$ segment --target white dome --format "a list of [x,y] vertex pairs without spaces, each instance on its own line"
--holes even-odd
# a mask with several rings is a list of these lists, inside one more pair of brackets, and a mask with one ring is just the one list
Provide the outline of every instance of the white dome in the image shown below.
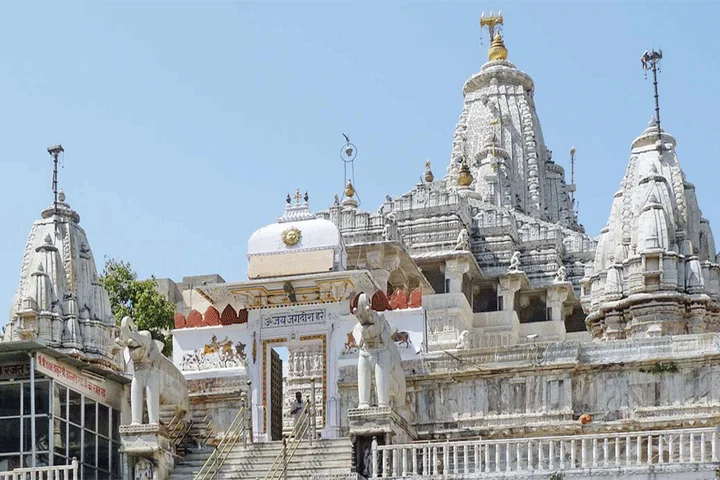
[[284,214],[274,223],[256,230],[248,240],[248,277],[253,278],[260,278],[297,275],[342,270],[346,268],[346,256],[342,237],[338,228],[333,222],[317,217],[308,210],[307,195],[304,203],[300,203],[298,192],[295,205],[291,205],[289,195]]
[[[289,251],[323,249],[331,248],[335,250],[342,250],[342,238],[336,225],[331,221],[319,218],[270,224],[255,231],[248,240],[248,256],[259,254],[284,253]],[[286,244],[284,232],[295,229],[300,232],[300,240],[294,244]]]

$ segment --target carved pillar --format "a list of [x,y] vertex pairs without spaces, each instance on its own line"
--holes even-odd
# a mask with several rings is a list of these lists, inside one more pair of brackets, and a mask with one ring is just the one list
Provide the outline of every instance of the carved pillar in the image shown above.
[[445,275],[447,280],[449,280],[449,289],[448,293],[463,293],[462,283],[463,275],[469,271],[469,263],[467,259],[463,258],[451,258],[446,260],[445,265]]
[[523,272],[519,272],[517,273],[511,273],[499,277],[499,284],[498,297],[502,299],[502,311],[514,311],[514,301],[516,293],[522,288],[523,280],[527,281]]
[[546,303],[547,307],[551,309],[551,321],[564,321],[563,308],[563,304],[568,298],[569,291],[567,282],[561,282],[563,283],[554,284],[548,287],[546,298],[547,302]]
[[692,334],[696,334],[705,333],[705,319],[706,307],[702,304],[693,303],[689,309],[690,314],[687,325],[688,333]]

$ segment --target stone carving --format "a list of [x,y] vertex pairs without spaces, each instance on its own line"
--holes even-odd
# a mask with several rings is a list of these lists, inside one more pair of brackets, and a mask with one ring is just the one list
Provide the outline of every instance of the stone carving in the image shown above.
[[383,228],[382,233],[383,240],[388,241],[392,240],[391,239],[390,228],[390,224],[386,223]]
[[466,251],[469,250],[469,235],[467,229],[463,228],[459,233],[456,244],[455,249],[456,250]]
[[689,292],[694,293],[704,290],[704,279],[702,273],[702,269],[698,257],[693,256],[689,258],[686,264],[686,288]]
[[348,332],[347,335],[347,340],[344,345],[345,349],[345,354],[348,354],[357,352],[358,347],[354,337],[353,332]]
[[[718,329],[715,317],[718,307],[719,282],[712,280],[720,275],[720,267],[716,264],[714,240],[708,220],[703,219],[692,184],[688,183],[680,167],[675,148],[675,140],[666,130],[659,137],[656,119],[652,119],[647,129],[632,143],[630,160],[619,190],[614,197],[607,226],[601,230],[594,261],[585,273],[583,303],[588,314],[586,324],[594,337],[601,339],[645,338],[650,335],[669,336]],[[692,315],[688,316],[687,306],[694,301],[693,296],[702,293],[708,294],[694,307]],[[664,299],[657,304],[648,303],[647,295],[659,295]],[[662,139],[662,151],[652,147]],[[610,308],[605,304],[610,301],[619,303]]]
[[558,269],[555,276],[554,282],[558,283],[567,281],[566,280],[566,271],[565,267],[561,265]]
[[131,421],[133,425],[143,424],[143,401],[145,396],[148,414],[148,423],[159,423],[159,409],[161,397],[166,404],[174,405],[182,411],[187,411],[188,405],[187,385],[183,376],[170,360],[163,356],[161,352],[164,346],[162,342],[153,339],[149,331],[139,331],[131,318],[126,316],[122,319],[120,329],[120,336],[117,341],[119,345],[126,348],[133,363],[134,369],[131,387]]
[[181,365],[182,371],[189,371],[204,370],[216,368],[229,368],[245,366],[246,362],[245,344],[241,342],[234,343],[226,337],[223,341],[218,342],[217,337],[213,335],[210,343],[189,353],[184,354]]
[[469,331],[467,330],[463,330],[460,334],[456,345],[456,349],[465,349],[469,347],[469,341],[468,339],[469,335]]
[[519,251],[515,251],[512,255],[510,262],[510,264],[508,270],[510,272],[517,272],[519,271],[520,263],[520,253]]
[[394,402],[397,407],[405,407],[405,377],[402,367],[399,351],[392,338],[392,332],[389,324],[383,313],[378,313],[371,308],[371,303],[367,294],[361,293],[357,299],[357,306],[351,310],[358,320],[353,331],[354,338],[359,348],[358,371],[358,389],[359,401],[358,408],[370,408],[371,378],[374,371],[378,406],[383,407],[390,407],[390,397],[394,397]]
[[135,462],[134,477],[135,480],[151,480],[155,478],[153,474],[154,472],[154,467],[153,463],[148,459],[144,458],[140,458]]

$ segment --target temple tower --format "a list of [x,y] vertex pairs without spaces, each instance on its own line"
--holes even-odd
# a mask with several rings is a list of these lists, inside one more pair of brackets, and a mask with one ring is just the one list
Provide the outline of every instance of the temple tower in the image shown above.
[[112,369],[118,369],[114,340],[117,335],[117,326],[112,314],[107,292],[99,279],[95,263],[86,234],[79,224],[80,215],[70,207],[63,192],[59,191],[54,202],[43,211],[40,219],[34,222],[29,235],[22,261],[19,287],[13,299],[9,320],[3,341],[31,340],[52,347],[60,351]]
[[534,101],[534,83],[530,76],[520,71],[509,60],[503,37],[496,30],[502,23],[502,14],[495,15],[481,18],[481,26],[489,28],[491,45],[488,54],[488,59],[479,72],[471,76],[463,86],[464,103],[454,135],[448,175],[451,179],[450,185],[455,184],[463,168],[469,169],[472,176],[471,190],[477,192],[482,200],[503,207],[513,208],[539,219],[571,227],[577,228],[577,220],[569,201],[563,168],[552,161],[552,152],[546,147]]
[[587,325],[594,338],[613,339],[717,331],[720,268],[717,263],[713,236],[708,220],[702,217],[692,184],[687,181],[678,163],[675,138],[664,130],[660,131],[654,116],[645,131],[632,143],[630,160],[619,191],[615,194],[608,223],[601,232],[595,258],[584,281],[583,304],[588,313]]

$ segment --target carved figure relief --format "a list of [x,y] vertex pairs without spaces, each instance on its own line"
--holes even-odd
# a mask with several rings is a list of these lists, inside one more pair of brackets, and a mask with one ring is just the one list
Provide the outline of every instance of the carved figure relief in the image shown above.
[[520,253],[519,251],[515,251],[512,255],[508,271],[511,272],[518,272],[520,267]]
[[152,480],[154,467],[152,462],[148,459],[144,458],[140,458],[135,462],[134,477],[135,480]]
[[189,353],[184,354],[181,365],[181,370],[186,371],[205,370],[215,368],[229,368],[242,366],[246,366],[246,361],[245,344],[241,342],[234,343],[226,337],[223,341],[218,342],[217,337],[213,335],[210,343]]
[[345,349],[345,354],[349,354],[356,353],[358,350],[358,346],[356,342],[354,337],[353,332],[348,332],[347,335],[347,340],[344,345]]

